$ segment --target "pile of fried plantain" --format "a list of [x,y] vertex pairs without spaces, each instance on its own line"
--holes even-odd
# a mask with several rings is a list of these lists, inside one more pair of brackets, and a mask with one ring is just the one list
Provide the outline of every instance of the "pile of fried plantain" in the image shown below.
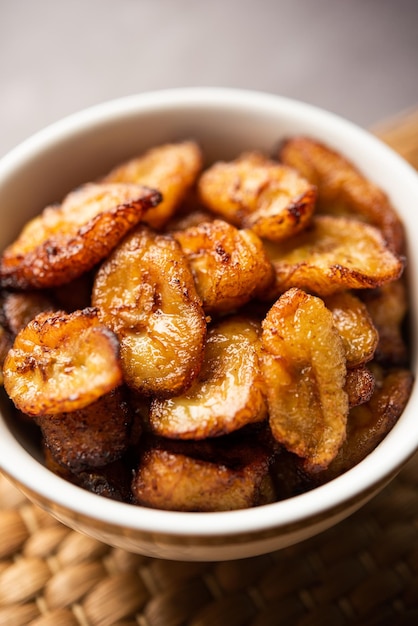
[[149,507],[183,511],[221,511],[262,505],[309,490],[347,471],[370,453],[393,427],[407,403],[413,383],[405,331],[409,305],[404,270],[406,264],[404,227],[385,193],[336,150],[306,136],[287,138],[273,155],[248,150],[231,161],[206,164],[199,144],[190,140],[153,147],[68,194],[30,221],[0,257],[0,345],[1,379],[20,419],[35,421],[40,430],[46,465],[65,479],[103,496]]

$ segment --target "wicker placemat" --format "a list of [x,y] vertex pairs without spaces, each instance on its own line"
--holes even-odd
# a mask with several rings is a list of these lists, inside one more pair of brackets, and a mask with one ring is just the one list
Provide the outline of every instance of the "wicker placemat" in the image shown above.
[[[238,561],[207,563],[172,562],[144,557],[113,548],[69,529],[31,503],[0,474],[0,626],[346,626],[415,626],[418,622],[418,454],[388,487],[360,511],[328,531],[290,548],[259,557]],[[418,112],[377,127],[376,132],[418,168]]]
[[271,626],[414,625],[418,624],[418,455],[389,486],[360,511],[330,530],[295,546],[263,556],[239,561],[208,563],[173,562],[144,557],[113,548],[70,530],[28,501],[0,475],[0,625],[5,626]]

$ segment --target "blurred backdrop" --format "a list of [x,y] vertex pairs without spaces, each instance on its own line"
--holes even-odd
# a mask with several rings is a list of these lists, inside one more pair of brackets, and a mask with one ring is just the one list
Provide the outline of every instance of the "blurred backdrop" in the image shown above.
[[226,86],[261,90],[299,99],[331,110],[363,126],[369,126],[403,111],[418,107],[418,0],[206,0],[0,0],[0,156],[29,135],[61,117],[102,101],[139,92],[181,86]]

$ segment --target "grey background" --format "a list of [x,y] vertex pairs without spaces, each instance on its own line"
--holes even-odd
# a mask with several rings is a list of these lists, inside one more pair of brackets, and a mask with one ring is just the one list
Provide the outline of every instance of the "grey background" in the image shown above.
[[102,101],[143,91],[183,86],[226,86],[262,90],[299,99],[331,110],[366,127],[402,111],[418,107],[418,0],[205,0],[0,0],[0,156],[29,135],[61,117]]

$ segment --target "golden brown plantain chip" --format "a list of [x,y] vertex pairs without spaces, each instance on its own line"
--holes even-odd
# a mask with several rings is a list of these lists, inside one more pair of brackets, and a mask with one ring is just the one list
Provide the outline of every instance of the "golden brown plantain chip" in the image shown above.
[[257,151],[243,154],[232,162],[217,162],[204,172],[198,180],[198,189],[200,198],[204,205],[231,223],[242,228],[250,228],[260,237],[277,241],[281,241],[301,231],[310,219],[315,207],[316,189],[294,170],[270,160]]
[[6,248],[0,260],[0,283],[5,287],[24,289],[53,287],[67,283],[89,270],[109,253],[129,230],[140,221],[146,208],[155,207],[161,200],[161,193],[139,185],[117,184],[97,184],[89,183],[68,194],[60,205],[46,207],[41,214],[27,223],[16,240]]
[[[343,472],[368,454],[384,437],[405,407],[412,385],[404,327],[407,302],[403,273],[404,231],[385,194],[366,179],[342,156],[306,138],[295,138],[283,147],[284,158],[296,158],[293,168],[254,152],[209,168],[197,184],[203,157],[195,142],[162,145],[114,169],[98,183],[84,185],[31,221],[0,259],[0,366],[3,358],[7,392],[17,405],[16,414],[44,445],[47,466],[76,485],[107,497],[152,507],[177,510],[214,511],[256,506],[305,492]],[[53,306],[55,312],[38,313]],[[406,369],[385,370],[396,365]],[[161,233],[137,222],[145,222]]]
[[160,400],[155,398],[151,403],[148,420],[152,432],[158,435],[173,438],[197,440],[222,435],[240,429],[246,424],[263,421],[267,416],[264,383],[260,370],[260,327],[246,318],[232,316],[209,328],[204,359],[200,373],[188,391],[177,397]]
[[343,342],[334,324],[332,313],[327,309],[321,299],[294,288],[282,295],[270,309],[263,323],[262,341],[264,350],[263,371],[266,383],[270,426],[274,437],[290,451],[304,458],[304,466],[314,471],[327,467],[337,453],[344,440],[348,407],[348,399],[345,390],[346,366]]
[[44,439],[44,444],[57,463],[75,473],[94,468],[102,467],[120,458],[126,451],[130,442],[130,434],[133,418],[123,393],[122,388],[118,387],[82,409],[53,415],[49,414],[37,416],[36,421],[41,429]]
[[343,341],[348,368],[356,367],[370,361],[373,357],[379,340],[379,336],[370,316],[366,306],[362,301],[353,294],[349,292],[341,292],[325,297],[324,301],[326,306],[333,313],[334,323],[338,330]]
[[161,228],[173,215],[195,182],[202,167],[202,155],[199,146],[193,141],[185,141],[180,143],[165,144],[151,149],[140,156],[130,160],[116,167],[104,178],[104,182],[142,184],[159,190],[163,196],[163,200],[155,210],[145,212],[143,221],[155,229]]
[[230,311],[243,305],[256,295],[265,291],[274,280],[274,270],[265,252],[261,240],[249,229],[240,230],[222,220],[215,220],[181,231],[176,231],[172,234],[180,244],[189,262],[195,280],[197,291],[202,301],[204,310],[209,313]]
[[173,446],[170,442],[161,440],[146,449],[141,456],[132,484],[133,497],[136,503],[153,508],[182,511],[199,511],[204,512],[240,509],[264,504],[274,499],[274,491],[269,473],[272,453],[253,441],[249,444],[231,443],[218,441],[210,443],[203,442],[203,449],[193,442],[182,442],[182,446],[177,445]]
[[380,229],[390,248],[396,253],[400,254],[404,253],[404,231],[402,223],[392,206],[386,194],[370,180],[364,177],[360,171],[346,158],[326,145],[308,137],[299,136],[291,138],[284,142],[280,150],[279,157],[280,161],[287,165],[295,168],[318,189],[318,207],[321,212],[334,215],[346,215],[364,220]]
[[323,296],[349,289],[373,288],[397,279],[402,274],[404,267],[404,260],[390,252],[379,230],[362,222],[342,217],[318,216],[312,220],[311,224],[305,231],[282,243],[265,242],[266,251],[276,271],[276,284],[272,292],[277,295],[292,287],[299,287]]
[[121,347],[121,357],[125,380],[129,386],[146,395],[169,396],[179,394],[189,387],[199,370],[202,362],[206,335],[206,320],[186,258],[178,243],[170,235],[157,235],[145,226],[132,232],[103,263],[97,274],[93,290],[92,299],[94,306],[98,307],[100,320],[117,334]]
[[122,372],[119,356],[119,345],[115,335],[107,328],[100,323],[95,309],[89,308],[69,314],[61,311],[41,313],[32,320],[16,336],[13,346],[7,355],[4,364],[4,384],[6,391],[18,409],[28,415],[34,416],[67,412],[83,408],[122,383]]

